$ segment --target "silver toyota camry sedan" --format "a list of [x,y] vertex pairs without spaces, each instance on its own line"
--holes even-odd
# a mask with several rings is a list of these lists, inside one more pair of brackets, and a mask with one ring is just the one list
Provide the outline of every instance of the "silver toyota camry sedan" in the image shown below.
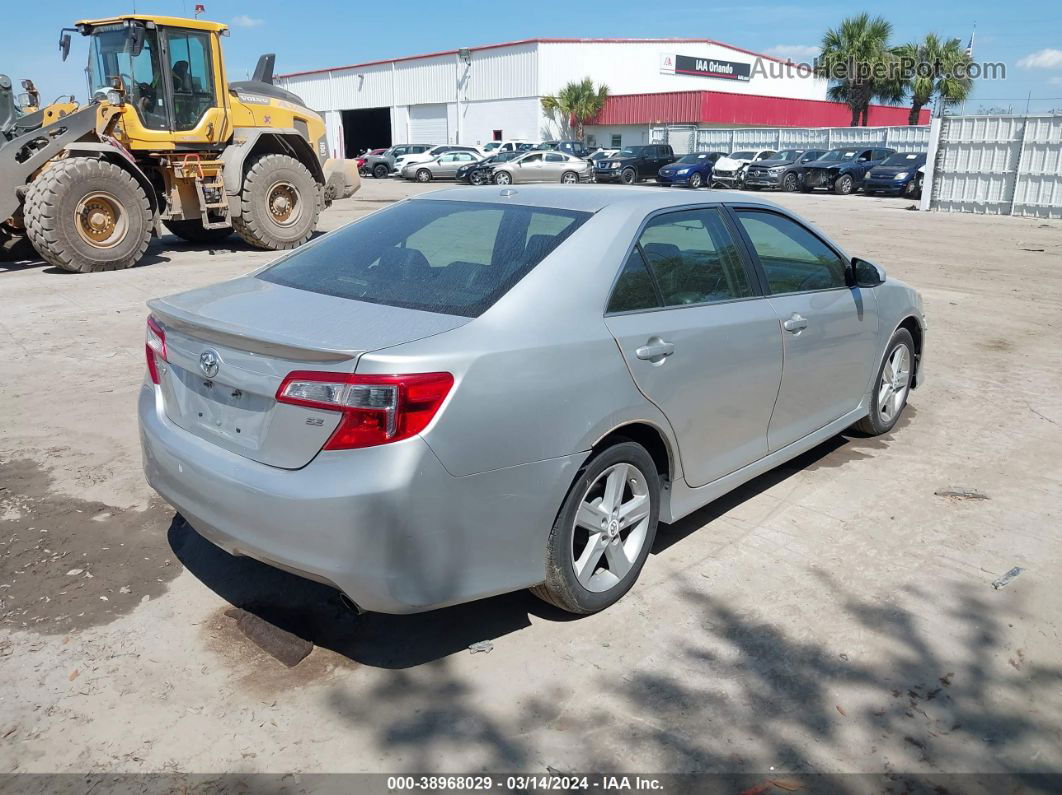
[[569,612],[588,613],[610,606],[632,587],[649,554],[659,521],[673,521],[849,427],[875,435],[891,430],[922,375],[925,323],[919,294],[865,260],[854,258],[801,218],[760,198],[722,192],[691,195],[642,188],[535,187],[442,190],[397,203],[332,232],[248,276],[150,302],[146,342],[147,373],[138,403],[146,479],[199,533],[224,549],[335,586],[363,610],[399,613],[419,611],[525,588]]

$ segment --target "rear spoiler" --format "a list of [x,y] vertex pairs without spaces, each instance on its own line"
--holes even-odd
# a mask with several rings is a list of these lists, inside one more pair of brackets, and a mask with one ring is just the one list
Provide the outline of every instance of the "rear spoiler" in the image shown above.
[[345,350],[317,347],[306,347],[303,341],[279,335],[266,339],[248,337],[236,326],[186,311],[167,302],[163,299],[154,299],[146,302],[152,313],[166,327],[170,327],[183,334],[208,342],[212,342],[240,350],[301,362],[338,362],[356,359],[367,351],[361,350]]

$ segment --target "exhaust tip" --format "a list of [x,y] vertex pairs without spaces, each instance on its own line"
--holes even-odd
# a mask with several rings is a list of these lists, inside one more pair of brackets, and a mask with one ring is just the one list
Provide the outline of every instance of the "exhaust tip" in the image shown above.
[[356,616],[364,615],[364,611],[352,600],[344,593],[340,591],[340,599],[343,605]]

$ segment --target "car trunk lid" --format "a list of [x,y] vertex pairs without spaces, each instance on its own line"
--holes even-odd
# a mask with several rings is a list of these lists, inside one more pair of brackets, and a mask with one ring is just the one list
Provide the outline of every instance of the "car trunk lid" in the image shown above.
[[160,362],[159,379],[166,415],[176,426],[227,450],[275,467],[294,469],[306,465],[317,454],[337,426],[340,416],[338,412],[276,402],[275,393],[286,375],[294,370],[331,370],[351,374],[363,353],[442,333],[469,322],[469,318],[387,306],[309,292],[245,276],[233,281],[151,301],[147,304],[165,332],[166,362]]

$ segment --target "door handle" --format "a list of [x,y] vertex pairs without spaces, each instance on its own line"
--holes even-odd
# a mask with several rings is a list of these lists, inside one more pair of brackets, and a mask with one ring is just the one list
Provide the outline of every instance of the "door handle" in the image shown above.
[[795,312],[791,317],[783,322],[783,328],[787,331],[795,334],[807,328],[808,323],[807,319]]
[[657,337],[652,337],[647,344],[636,349],[635,354],[637,358],[651,361],[658,360],[662,361],[666,357],[674,353],[675,347],[673,343],[667,342]]

